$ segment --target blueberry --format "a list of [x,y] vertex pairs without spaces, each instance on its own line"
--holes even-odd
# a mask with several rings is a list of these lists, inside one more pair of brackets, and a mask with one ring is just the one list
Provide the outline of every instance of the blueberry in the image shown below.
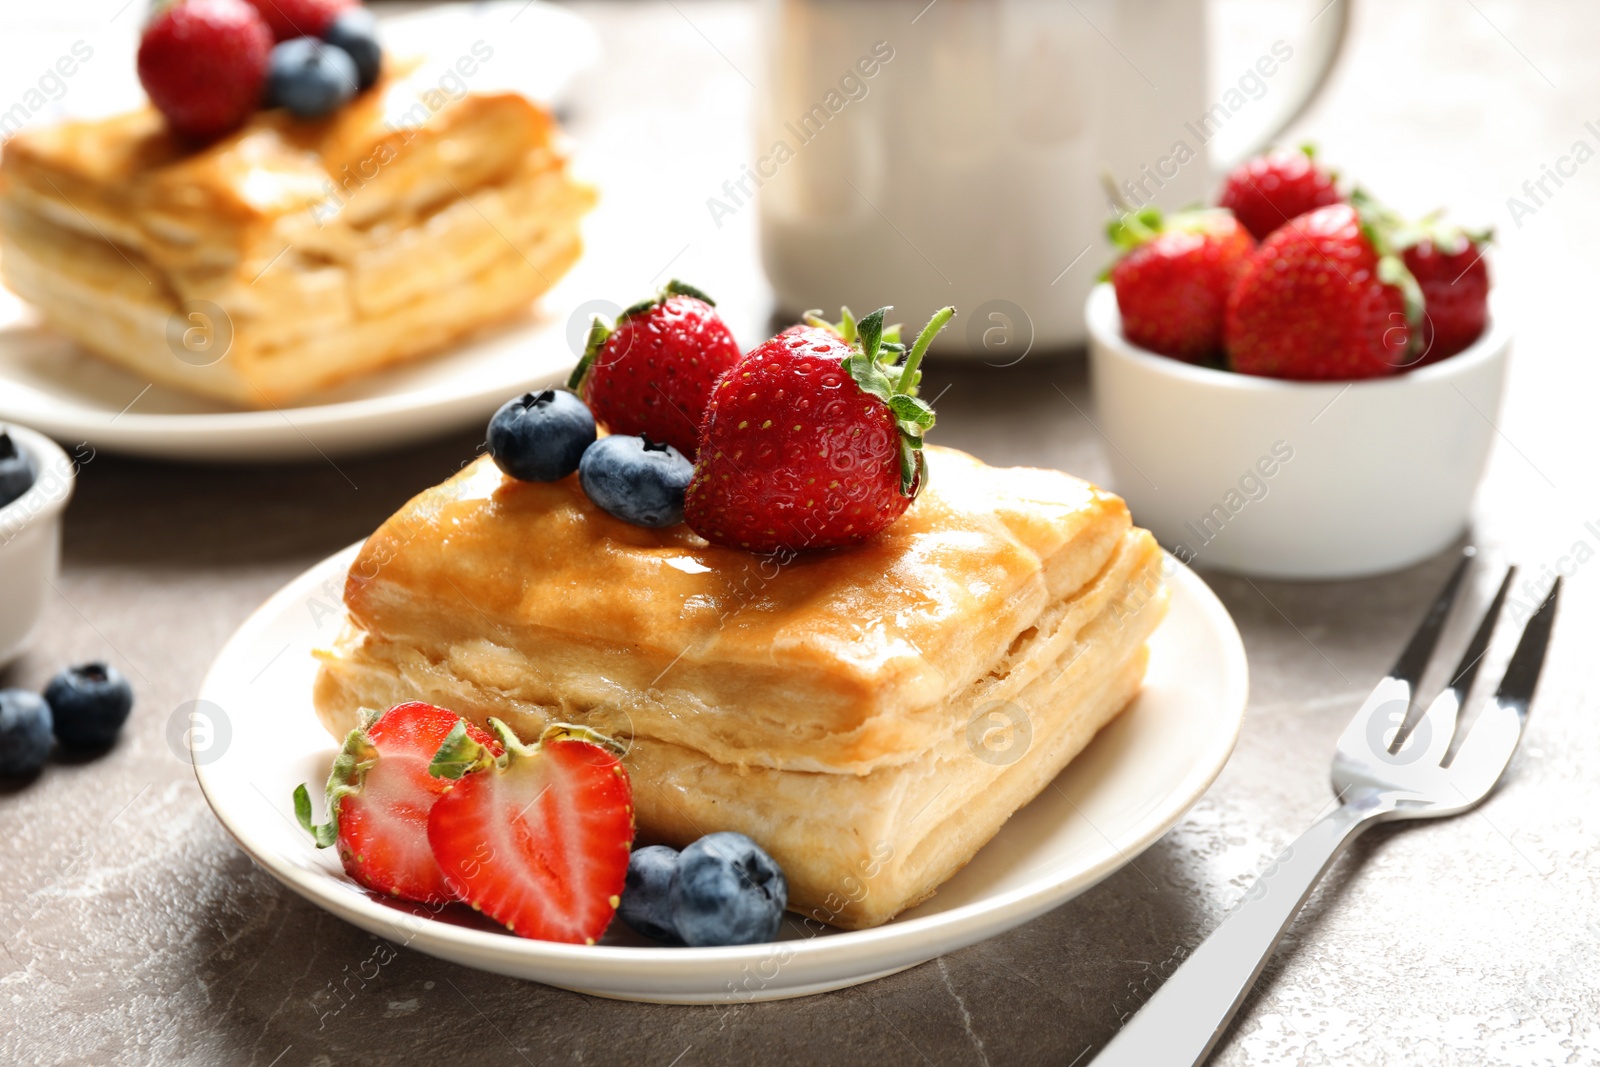
[[672,921],[669,896],[672,880],[677,868],[679,852],[667,846],[655,845],[635,850],[631,854],[618,914],[628,926],[647,937],[675,943],[679,940]]
[[590,411],[577,396],[569,392],[547,389],[537,393],[528,393],[503,405],[490,420],[487,435],[488,450],[495,463],[504,473],[518,480],[544,482],[559,480],[577,470],[585,452],[596,440],[595,423]]
[[693,474],[693,464],[672,446],[650,442],[644,435],[635,436],[610,436],[599,441],[585,453],[579,469],[580,484],[591,501],[617,519],[642,527],[667,527],[683,522],[685,493]]
[[351,7],[337,14],[322,35],[324,40],[346,52],[352,59],[358,72],[359,88],[365,90],[376,82],[381,66],[381,51],[376,32],[376,18],[366,7]]
[[8,433],[0,429],[0,507],[6,506],[27,492],[35,481],[35,470],[31,459],[26,453],[21,452]]
[[675,929],[685,943],[696,947],[761,943],[775,939],[787,901],[787,882],[781,869],[752,839],[740,833],[720,832],[704,836],[681,852],[669,897]]
[[271,53],[267,81],[267,99],[270,106],[282,106],[301,119],[314,119],[326,116],[351,99],[357,91],[358,79],[355,62],[347,52],[315,38],[300,37],[278,43]]
[[56,675],[44,689],[44,699],[52,711],[55,735],[65,747],[75,749],[104,749],[112,744],[129,716],[133,703],[132,689],[125,677],[115,669],[105,664],[96,662],[67,668]]
[[50,707],[36,693],[20,689],[0,690],[0,776],[25,776],[37,772],[47,759],[52,745],[52,724]]

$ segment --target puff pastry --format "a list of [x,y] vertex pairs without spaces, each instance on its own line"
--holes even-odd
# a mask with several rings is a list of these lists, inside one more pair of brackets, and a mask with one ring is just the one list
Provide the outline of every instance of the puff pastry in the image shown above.
[[1121,498],[1057,471],[991,468],[958,451],[929,447],[930,483],[906,515],[876,540],[851,550],[770,558],[708,545],[685,527],[651,531],[614,520],[589,503],[573,478],[551,484],[515,483],[484,459],[414,499],[367,540],[344,589],[348,621],[336,645],[323,651],[313,699],[321,721],[337,737],[354,725],[359,707],[428,699],[480,721],[496,715],[527,736],[553,720],[586,723],[625,741],[641,837],[682,845],[712,830],[741,830],[763,844],[788,873],[793,910],[845,928],[875,925],[930,896],[1129,702],[1143,682],[1146,639],[1166,609],[1159,548],[1147,532],[1133,526]]
[[[38,308],[52,327],[139,376],[248,407],[278,406],[337,382],[436,351],[464,334],[523,310],[567,271],[581,253],[579,219],[594,204],[594,191],[570,177],[552,117],[512,92],[450,95],[400,76],[382,83],[323,121],[302,123],[281,110],[261,111],[239,132],[197,151],[174,140],[154,110],[24,132],[9,141],[0,162],[0,267],[7,285]],[[198,346],[182,347],[194,313]]]

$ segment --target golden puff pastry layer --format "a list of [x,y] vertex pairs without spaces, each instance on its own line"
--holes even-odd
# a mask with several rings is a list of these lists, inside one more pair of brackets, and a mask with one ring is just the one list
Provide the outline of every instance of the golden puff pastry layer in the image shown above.
[[[579,222],[596,195],[569,175],[553,118],[515,93],[449,94],[401,77],[380,84],[327,119],[308,124],[277,110],[259,112],[242,130],[198,151],[175,140],[154,110],[24,132],[8,142],[0,162],[0,268],[8,286],[35,305],[55,329],[142,377],[247,407],[279,406],[341,381],[438,350],[459,337],[524,310],[570,268],[582,251]],[[189,326],[200,328],[201,352],[182,344]]]
[[990,468],[958,451],[929,447],[930,484],[903,519],[867,546],[827,553],[764,557],[708,545],[685,528],[647,530],[617,522],[590,505],[573,479],[547,485],[512,482],[484,459],[413,500],[369,539],[352,567],[344,593],[350,621],[335,646],[323,651],[313,699],[322,723],[337,737],[354,725],[358,710],[422,698],[481,721],[496,715],[528,737],[553,720],[585,723],[625,740],[642,839],[684,844],[712,830],[742,830],[767,847],[789,874],[792,909],[841,927],[873,926],[928,897],[1056,774],[1139,691],[1146,640],[1165,610],[1160,551],[1148,533],[1132,526],[1121,499],[1059,472]]

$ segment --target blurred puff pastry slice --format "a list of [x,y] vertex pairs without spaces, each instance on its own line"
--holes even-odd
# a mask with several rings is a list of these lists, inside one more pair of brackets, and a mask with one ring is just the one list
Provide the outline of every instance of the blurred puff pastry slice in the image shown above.
[[595,203],[594,190],[570,177],[554,119],[531,101],[512,93],[454,94],[401,77],[381,83],[324,121],[301,123],[280,110],[261,111],[240,131],[199,150],[174,140],[154,110],[27,131],[9,141],[0,160],[0,269],[8,286],[39,309],[50,326],[138,376],[246,407],[282,406],[332,384],[438,351],[465,334],[523,311],[569,269],[581,253],[579,220]]
[[345,632],[322,658],[313,698],[321,721],[338,738],[356,722],[358,710],[422,698],[481,721],[495,715],[529,737],[553,720],[587,723],[626,742],[641,838],[683,845],[710,831],[741,830],[765,846],[788,873],[793,910],[845,928],[872,926],[927,898],[1051,780],[1137,694],[1143,681],[1147,638],[1166,610],[1161,551],[1147,532],[1132,525],[1122,499],[1058,471],[990,468],[962,452],[929,447],[930,483],[906,515],[877,539],[854,549],[764,557],[708,545],[685,527],[650,531],[613,520],[589,503],[573,478],[549,484],[511,482],[485,459],[413,500],[369,538],[348,574]]

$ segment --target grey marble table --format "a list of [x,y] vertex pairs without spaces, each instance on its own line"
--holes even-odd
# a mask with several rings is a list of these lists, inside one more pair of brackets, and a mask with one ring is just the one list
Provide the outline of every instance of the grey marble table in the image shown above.
[[[376,940],[295,897],[252,864],[208,812],[188,766],[169,752],[163,731],[231,630],[286,579],[370,530],[411,494],[447,475],[478,441],[468,433],[380,457],[293,466],[220,468],[139,463],[101,454],[85,467],[67,522],[64,570],[39,643],[0,682],[38,687],[60,663],[105,656],[133,677],[140,699],[125,740],[103,758],[55,764],[35,783],[0,790],[0,1062],[354,1064],[396,1062],[710,1064],[818,1063],[943,1064],[1085,1063],[1327,799],[1326,764],[1336,735],[1451,566],[1443,557],[1386,578],[1305,585],[1206,575],[1237,620],[1252,662],[1252,703],[1237,751],[1213,789],[1173,830],[1127,867],[1072,902],[1006,935],[866,986],[784,1003],[692,1008],[613,1003],[465,969],[405,950],[369,977]],[[1504,785],[1477,814],[1365,837],[1337,866],[1297,923],[1216,1054],[1215,1063],[1600,1063],[1600,790],[1594,647],[1600,636],[1599,566],[1577,566],[1527,740]],[[1527,189],[1583,141],[1597,148],[1600,11],[1586,4],[1361,3],[1351,44],[1328,94],[1298,125],[1331,158],[1413,211],[1449,201],[1462,219],[1495,221],[1503,242],[1494,267],[1518,325],[1516,365],[1472,536],[1490,559],[1518,559],[1532,576],[1600,549],[1594,405],[1596,248],[1600,245],[1600,163],[1585,163],[1533,202]],[[595,154],[641,152],[664,186],[663,214],[703,218],[703,198],[746,157],[753,11],[743,3],[578,4],[601,28],[611,60],[574,97],[573,132]],[[1009,369],[930,363],[929,391],[940,396],[937,438],[998,463],[1030,463],[1104,476],[1103,441],[1073,406],[1089,408],[1082,357],[1033,355]],[[715,236],[701,226],[644,235],[648,251],[743,307],[765,309],[749,218]],[[1249,4],[1231,32],[1249,35]]]

